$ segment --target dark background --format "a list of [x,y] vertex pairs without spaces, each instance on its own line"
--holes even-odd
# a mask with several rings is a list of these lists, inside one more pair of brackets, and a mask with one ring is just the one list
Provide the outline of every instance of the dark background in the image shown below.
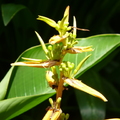
[[[48,42],[49,38],[55,34],[57,34],[55,30],[43,22],[41,21],[36,20],[36,19],[38,15],[42,15],[48,17],[57,21],[61,19],[66,6],[70,5],[70,25],[72,25],[72,17],[76,15],[77,22],[77,26],[80,28],[86,28],[90,30],[90,32],[88,32],[78,31],[78,36],[76,37],[87,37],[93,35],[101,34],[114,33],[120,33],[120,0],[9,0],[1,0],[0,5],[5,4],[11,3],[24,5],[26,8],[18,12],[6,27],[3,23],[2,14],[2,10],[0,10],[1,14],[0,15],[0,80],[3,80],[2,79],[10,67],[10,63],[14,62],[21,53],[28,48],[39,44],[39,42],[34,32],[34,31],[38,31],[38,32],[41,36],[45,42]],[[98,72],[102,75],[101,76],[109,80],[114,86],[118,91],[120,91],[119,86],[120,88],[120,69],[119,71],[120,65],[119,48],[112,54],[114,54],[114,58]],[[19,120],[25,120],[22,118],[26,118],[26,120],[33,120],[36,116],[36,120],[40,119],[39,116],[39,112],[41,112],[40,106],[38,106],[33,109],[22,115],[14,119]],[[106,116],[111,117],[119,117],[120,113],[115,111],[114,112],[109,110],[107,111],[106,112]],[[76,112],[74,111],[74,115],[79,114],[78,118],[80,118],[79,111],[78,114],[77,113],[77,109],[76,107]],[[72,106],[77,106],[75,102]],[[48,102],[45,101],[45,107]]]

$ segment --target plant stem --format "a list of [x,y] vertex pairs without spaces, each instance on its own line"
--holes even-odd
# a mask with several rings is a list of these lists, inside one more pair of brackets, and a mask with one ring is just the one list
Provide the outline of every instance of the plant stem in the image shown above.
[[[63,84],[64,83],[63,74],[64,73],[60,72],[60,81],[59,82],[57,91],[56,96],[56,102],[58,98],[61,97],[62,99],[62,94],[64,89]],[[58,107],[59,109],[60,107],[60,103]]]

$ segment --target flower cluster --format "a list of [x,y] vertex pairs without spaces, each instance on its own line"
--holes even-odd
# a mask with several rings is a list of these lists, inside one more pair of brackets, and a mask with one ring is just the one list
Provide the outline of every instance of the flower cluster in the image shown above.
[[[54,28],[58,31],[58,35],[56,35],[52,36],[49,40],[49,44],[47,47],[44,42],[40,36],[37,32],[35,32],[40,42],[46,56],[46,60],[38,59],[26,58],[22,58],[27,61],[23,62],[20,62],[12,63],[12,65],[17,66],[27,66],[43,68],[50,68],[50,69],[46,71],[46,80],[47,80],[50,87],[56,90],[56,99],[54,102],[51,98],[50,101],[49,99],[51,106],[46,114],[43,119],[44,120],[67,120],[69,116],[68,114],[65,115],[62,111],[60,107],[60,102],[62,98],[62,93],[65,88],[64,84],[66,83],[67,84],[75,88],[85,92],[92,95],[100,98],[104,101],[106,102],[107,100],[103,95],[94,89],[88,86],[79,80],[75,79],[74,77],[80,69],[83,64],[90,56],[90,55],[87,56],[81,61],[80,62],[76,68],[74,68],[74,63],[72,63],[68,61],[63,61],[64,56],[68,53],[71,54],[75,54],[84,52],[93,51],[94,50],[90,47],[92,46],[80,47],[82,46],[77,47],[74,45],[78,43],[77,38],[76,40],[77,29],[85,31],[89,31],[90,30],[86,29],[77,28],[76,21],[75,17],[73,17],[73,26],[69,26],[69,6],[68,6],[65,11],[62,20],[58,21],[57,23],[53,20],[49,18],[42,16],[39,15],[37,19],[45,22],[49,25]],[[57,67],[56,67],[57,65],[59,69],[59,73],[58,74]]]

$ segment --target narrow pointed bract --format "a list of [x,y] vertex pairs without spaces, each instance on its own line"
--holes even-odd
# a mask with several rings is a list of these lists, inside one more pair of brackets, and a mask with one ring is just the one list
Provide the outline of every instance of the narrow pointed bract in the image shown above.
[[94,50],[90,47],[92,46],[87,46],[89,47],[73,47],[69,49],[66,50],[66,52],[73,54],[75,54],[85,52],[93,51]]
[[73,20],[73,35],[76,39],[77,32],[77,28],[76,30],[77,26],[76,19],[74,15]]
[[42,62],[47,60],[38,59],[28,58],[27,58],[23,57],[21,58],[28,61],[37,62]]
[[70,6],[67,6],[64,13],[64,17],[67,16],[66,20],[64,21],[67,22],[69,21],[69,12]]
[[44,16],[38,15],[37,21],[38,20],[40,20],[45,22],[52,27],[55,28],[57,24],[55,21],[49,18]]
[[73,87],[77,89],[85,92],[92,95],[101,99],[105,102],[107,102],[107,100],[101,93],[94,89],[88,86],[79,80],[73,79],[68,79],[70,78],[64,80],[65,82],[66,83]]
[[80,69],[84,63],[91,55],[91,54],[87,56],[77,65],[77,66],[73,72],[74,73],[70,76],[73,77],[74,77]]
[[27,66],[31,67],[44,68],[49,68],[53,66],[61,64],[57,61],[51,61],[47,60],[49,61],[39,62],[35,61],[29,62],[17,62],[10,64],[13,66]]
[[44,51],[47,56],[48,52],[48,51],[46,47],[44,42],[39,34],[35,31],[36,34],[39,40]]

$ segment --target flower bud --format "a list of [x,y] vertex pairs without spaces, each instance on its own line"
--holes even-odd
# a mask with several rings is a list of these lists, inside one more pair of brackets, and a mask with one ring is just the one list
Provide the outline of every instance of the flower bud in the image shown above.
[[51,52],[52,48],[52,45],[49,45],[48,47],[48,51],[49,49]]
[[65,116],[65,120],[68,120],[69,119],[69,115],[68,112]]

